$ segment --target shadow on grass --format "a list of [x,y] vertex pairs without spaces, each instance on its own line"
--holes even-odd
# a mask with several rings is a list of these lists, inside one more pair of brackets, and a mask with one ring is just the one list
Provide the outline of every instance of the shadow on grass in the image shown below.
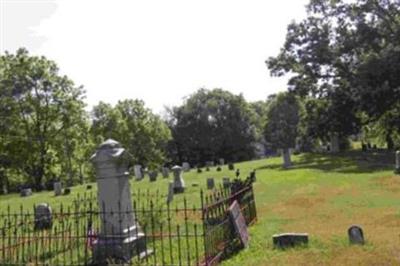
[[284,169],[280,163],[270,164],[259,167],[255,170],[271,169],[276,170],[288,171],[302,169],[313,169],[330,172],[347,173],[369,173],[379,171],[394,169],[394,158],[395,156],[393,152],[379,151],[371,152],[349,151],[336,154],[316,153],[308,153],[299,155],[298,159],[294,163],[292,167],[288,169]]

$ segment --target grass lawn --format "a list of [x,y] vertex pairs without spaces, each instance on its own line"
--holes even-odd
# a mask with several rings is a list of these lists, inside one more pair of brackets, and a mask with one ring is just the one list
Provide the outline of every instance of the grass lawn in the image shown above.
[[[291,170],[281,169],[281,158],[272,158],[236,164],[244,177],[253,169],[257,169],[257,181],[255,185],[258,222],[250,228],[251,243],[249,247],[223,263],[223,265],[368,265],[400,265],[400,214],[398,206],[400,202],[400,176],[393,175],[393,155],[353,152],[335,156],[323,154],[304,154],[293,157],[295,165]],[[77,186],[72,188],[72,194],[68,196],[54,197],[52,192],[37,193],[27,198],[21,198],[17,195],[0,196],[0,212],[6,212],[8,204],[12,210],[19,210],[21,205],[26,209],[30,209],[34,203],[49,202],[53,207],[62,203],[68,205],[79,194],[82,198],[86,186]],[[215,177],[217,184],[221,182],[223,176],[235,177],[233,172],[224,167],[222,172],[217,172],[214,167],[210,172],[198,173],[194,170],[183,175],[188,189],[185,194],[175,197],[174,202],[182,205],[184,195],[188,200],[189,206],[200,204],[199,190],[206,187],[206,177]],[[272,245],[272,234],[284,232],[307,232],[310,236],[310,244],[306,247],[282,251],[274,249]],[[144,190],[149,189],[153,192],[158,189],[161,194],[167,194],[168,180],[159,176],[159,180],[155,183],[148,182],[148,178],[140,182],[132,181],[131,188]],[[352,246],[348,245],[347,230],[353,224],[362,225],[367,243],[363,246]],[[93,186],[92,193],[96,194],[96,186]],[[193,187],[192,183],[198,183],[199,187]]]

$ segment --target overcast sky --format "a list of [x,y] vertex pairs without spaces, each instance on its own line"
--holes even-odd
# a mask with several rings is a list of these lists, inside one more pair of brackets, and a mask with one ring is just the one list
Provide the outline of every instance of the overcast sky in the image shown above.
[[270,94],[286,89],[286,78],[271,78],[264,61],[269,57],[277,54],[284,41],[287,25],[293,20],[298,21],[305,16],[305,6],[309,0],[196,0],[15,0],[0,0],[0,51],[14,52],[20,47],[26,47],[32,54],[43,55],[57,62],[63,74],[67,75],[78,85],[83,85],[87,92],[87,102],[90,107],[102,101],[114,104],[120,99],[131,98],[143,99],[148,107],[159,113],[167,106],[181,104],[184,97],[189,95],[199,88],[223,88],[236,94],[242,93],[248,101],[263,100]]

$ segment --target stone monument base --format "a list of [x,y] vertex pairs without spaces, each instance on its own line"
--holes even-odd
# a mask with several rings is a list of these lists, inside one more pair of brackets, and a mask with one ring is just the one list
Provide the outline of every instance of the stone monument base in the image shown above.
[[93,246],[93,257],[94,265],[113,265],[116,263],[129,263],[131,259],[137,258],[142,259],[152,254],[154,252],[151,250],[147,250],[146,245],[146,239],[144,233],[138,232],[137,235],[135,231],[129,234],[131,235],[126,235],[102,236],[98,236]]

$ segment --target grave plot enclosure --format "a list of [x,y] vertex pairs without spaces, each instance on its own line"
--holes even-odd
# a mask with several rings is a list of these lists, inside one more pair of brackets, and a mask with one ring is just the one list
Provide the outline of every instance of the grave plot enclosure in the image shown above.
[[113,221],[123,221],[123,217],[132,214],[135,218],[136,224],[127,228],[125,234],[138,239],[141,232],[143,238],[139,245],[129,248],[137,249],[132,258],[116,257],[114,253],[107,254],[107,248],[104,255],[109,263],[124,263],[132,265],[214,265],[227,256],[241,245],[238,236],[233,233],[234,229],[229,221],[228,207],[235,199],[239,204],[247,224],[254,222],[256,218],[255,206],[252,183],[245,183],[240,190],[221,189],[206,193],[200,192],[201,205],[197,207],[192,205],[183,197],[168,204],[166,200],[167,195],[145,191],[136,191],[131,193],[132,209],[125,210],[121,208],[109,209],[105,206],[99,206],[97,197],[92,194],[77,198],[68,206],[52,206],[51,220],[51,228],[35,228],[35,215],[33,210],[25,210],[22,205],[19,212],[9,211],[0,214],[0,265],[94,265],[96,257],[96,245],[101,241],[107,241],[101,245],[119,245],[111,238],[101,238],[102,227],[107,226],[111,236],[120,229],[117,225],[104,225],[104,221],[110,221],[104,217],[113,217]]

